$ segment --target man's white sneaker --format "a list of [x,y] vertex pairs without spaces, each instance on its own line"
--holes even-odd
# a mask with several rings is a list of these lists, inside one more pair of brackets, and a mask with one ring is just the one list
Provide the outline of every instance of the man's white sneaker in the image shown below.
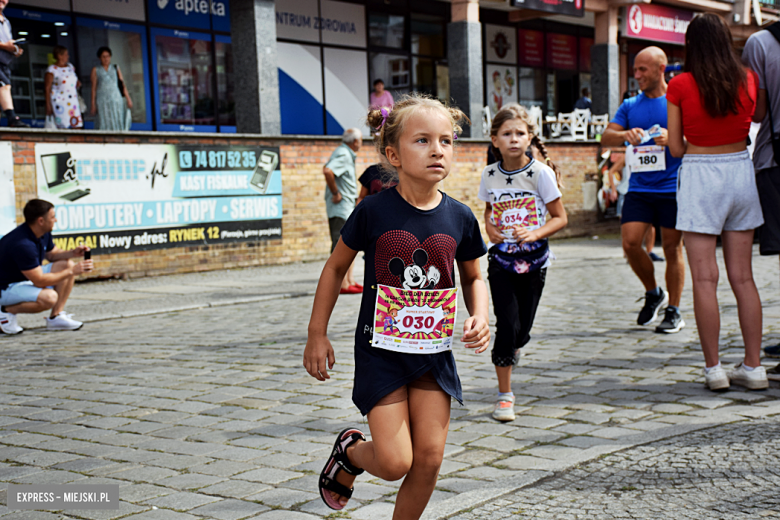
[[720,390],[729,388],[730,385],[729,378],[722,366],[718,365],[705,372],[705,385],[711,390]]
[[760,390],[768,388],[768,382],[766,370],[763,366],[760,366],[751,371],[746,370],[742,363],[740,363],[730,372],[729,376],[732,382],[751,390]]
[[5,334],[12,335],[21,333],[24,329],[20,326],[18,324],[16,315],[11,313],[6,313],[0,312],[0,330]]
[[503,422],[513,421],[515,419],[514,406],[514,397],[504,396],[500,396],[495,405],[492,417],[497,420]]
[[45,317],[47,330],[79,330],[83,325],[83,323],[72,319],[72,315],[63,312],[53,318]]

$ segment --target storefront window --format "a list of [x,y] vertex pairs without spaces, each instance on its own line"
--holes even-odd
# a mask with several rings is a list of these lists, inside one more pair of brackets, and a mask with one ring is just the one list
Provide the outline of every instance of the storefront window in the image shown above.
[[215,44],[216,61],[219,122],[221,126],[235,127],[236,123],[234,93],[234,78],[232,48],[229,38],[217,36],[217,40]]
[[392,15],[381,13],[369,13],[369,45],[373,46],[395,48],[403,48],[405,36],[405,20],[403,16]]
[[437,91],[437,82],[435,65],[433,60],[428,58],[424,58],[412,57],[413,83],[412,90],[432,95],[436,95]]
[[412,15],[411,26],[411,50],[413,54],[419,54],[436,57],[444,57],[444,28],[443,23],[439,18],[420,15]]
[[526,107],[537,106],[544,108],[546,91],[545,76],[544,71],[540,69],[528,68],[519,68],[518,85],[520,104]]
[[[145,73],[146,68],[146,32],[143,27],[126,24],[108,23],[95,20],[78,18],[77,23],[79,27],[77,34],[80,59],[78,73],[82,83],[82,94],[89,107],[92,93],[91,74],[94,67],[101,66],[96,53],[100,47],[108,47],[112,54],[111,65],[117,65],[122,72],[125,84],[133,101],[132,116],[135,130],[151,129],[147,90],[148,80]],[[90,111],[84,118],[88,128],[93,124],[95,117]]]
[[159,104],[159,128],[166,130],[196,130],[191,126],[201,126],[200,130],[215,131],[215,101],[213,77],[214,71],[211,56],[211,42],[206,40],[210,36],[192,33],[159,29],[153,29],[154,38]]
[[390,90],[395,98],[410,91],[411,83],[411,78],[410,61],[407,56],[386,54],[382,53],[371,53],[369,58],[370,62],[370,83],[377,79],[382,79],[385,84],[386,89]]
[[42,126],[46,115],[44,80],[45,71],[54,61],[52,50],[55,45],[65,46],[69,50],[71,62],[76,62],[71,29],[71,18],[67,16],[7,8],[4,13],[12,23],[15,38],[27,38],[27,43],[24,47],[24,53],[20,58],[13,60],[11,66],[13,99],[16,113],[24,120],[33,121],[35,126]]

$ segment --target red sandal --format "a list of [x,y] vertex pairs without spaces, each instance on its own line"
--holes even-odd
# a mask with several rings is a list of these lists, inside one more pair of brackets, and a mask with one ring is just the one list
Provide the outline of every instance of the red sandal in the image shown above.
[[343,506],[329,494],[333,492],[349,499],[352,495],[354,488],[348,488],[336,480],[337,474],[342,470],[353,476],[361,475],[365,470],[357,468],[351,464],[346,454],[347,449],[359,440],[366,441],[366,437],[359,429],[351,428],[342,431],[338,436],[331,454],[320,476],[318,488],[323,502],[330,508],[336,510],[342,510]]

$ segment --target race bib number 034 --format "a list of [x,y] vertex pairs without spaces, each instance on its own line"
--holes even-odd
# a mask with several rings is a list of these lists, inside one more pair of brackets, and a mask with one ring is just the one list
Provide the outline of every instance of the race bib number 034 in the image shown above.
[[450,350],[452,346],[457,307],[457,289],[429,290],[406,290],[394,287],[378,285],[372,341],[372,346],[401,353],[422,354],[430,354]]
[[648,145],[646,146],[629,147],[629,153],[627,153],[627,161],[632,173],[639,172],[666,171],[665,147],[656,145]]
[[532,230],[536,229],[540,227],[539,219],[537,213],[537,208],[536,197],[532,196],[518,198],[497,202],[492,204],[492,214],[493,222],[501,231],[506,238],[514,242],[513,233],[513,227],[518,226]]

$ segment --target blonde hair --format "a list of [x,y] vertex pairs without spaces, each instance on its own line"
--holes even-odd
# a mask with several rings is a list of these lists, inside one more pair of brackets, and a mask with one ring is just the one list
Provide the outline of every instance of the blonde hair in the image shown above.
[[[560,169],[555,165],[549,157],[545,146],[539,137],[539,129],[524,107],[516,103],[512,103],[501,108],[495,115],[492,121],[490,133],[491,136],[497,136],[500,128],[505,122],[515,119],[519,119],[526,124],[529,133],[532,137],[531,141],[531,145],[539,151],[544,158],[546,164],[554,171],[559,188],[562,186]],[[491,144],[491,148],[495,157],[500,161],[503,159],[499,149]]]
[[397,147],[406,122],[410,116],[421,110],[427,110],[441,113],[451,121],[455,135],[463,131],[459,123],[463,121],[470,124],[468,117],[458,108],[447,106],[437,99],[417,92],[403,96],[392,108],[374,109],[370,110],[367,117],[367,121],[370,127],[377,130],[374,136],[374,143],[378,152],[384,159],[380,167],[390,173],[391,179],[397,179],[397,172],[387,159],[386,150],[388,146]]

